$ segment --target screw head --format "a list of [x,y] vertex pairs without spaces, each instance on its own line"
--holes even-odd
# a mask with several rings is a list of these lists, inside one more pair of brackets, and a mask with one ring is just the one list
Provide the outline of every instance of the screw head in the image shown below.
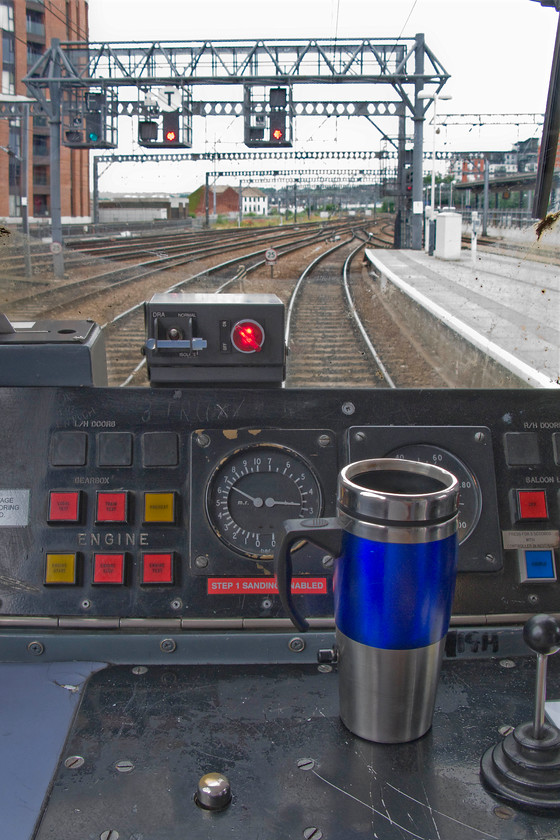
[[169,638],[161,641],[160,646],[161,651],[165,653],[173,653],[176,649],[177,645],[174,639]]
[[354,414],[355,412],[355,405],[350,401],[348,401],[342,404],[342,411],[345,415],[349,416]]
[[310,758],[302,758],[297,760],[297,768],[306,771],[312,770],[315,766],[315,761]]
[[132,761],[126,759],[124,760],[118,760],[115,764],[115,768],[118,772],[123,774],[132,772],[134,765]]
[[195,566],[200,569],[206,568],[208,565],[208,557],[201,555],[200,555],[195,558]]
[[149,669],[145,666],[134,666],[132,669],[132,673],[136,675],[142,675],[147,673]]
[[323,434],[319,436],[318,440],[319,446],[324,447],[330,446],[331,440],[330,436],[326,434]]
[[44,646],[40,641],[35,641],[28,644],[27,649],[29,653],[35,656],[41,656],[44,652]]
[[302,638],[298,637],[294,637],[289,641],[288,646],[291,651],[296,652],[302,652],[306,646],[305,642]]
[[74,770],[79,768],[83,766],[85,762],[85,760],[82,756],[75,755],[67,757],[64,762],[64,766],[68,769]]
[[303,833],[303,837],[307,840],[321,840],[323,834],[321,830],[315,826],[311,826],[304,829]]
[[205,433],[200,433],[196,435],[196,441],[198,446],[202,448],[207,448],[210,444],[211,440],[209,435]]

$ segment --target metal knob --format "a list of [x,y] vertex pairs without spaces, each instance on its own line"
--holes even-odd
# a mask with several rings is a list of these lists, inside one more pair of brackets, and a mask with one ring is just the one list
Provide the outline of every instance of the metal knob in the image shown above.
[[198,783],[195,799],[198,806],[207,810],[215,811],[224,809],[231,801],[232,797],[230,784],[228,779],[223,774],[217,773],[207,773],[201,777]]

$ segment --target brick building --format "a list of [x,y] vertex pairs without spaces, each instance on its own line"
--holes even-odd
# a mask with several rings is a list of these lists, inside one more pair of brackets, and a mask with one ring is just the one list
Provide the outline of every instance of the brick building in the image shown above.
[[[88,37],[88,0],[0,0],[0,26],[2,37],[0,48],[0,62],[2,70],[1,95],[29,95],[22,80],[50,44],[51,38],[58,38],[62,41],[86,41]],[[46,116],[35,116],[30,120],[29,137],[29,215],[38,218],[50,215],[50,182],[49,125]],[[13,156],[0,149],[0,217],[19,217],[21,212],[20,201],[20,179],[21,121],[16,117],[0,118],[0,145],[13,151]],[[84,217],[90,214],[89,193],[89,153],[87,149],[71,149],[61,146],[61,193],[63,217]]]
[[[210,215],[229,215],[239,213],[239,189],[229,186],[217,185],[209,188],[208,205]],[[257,215],[268,215],[268,197],[260,189],[248,187],[242,187],[242,208],[243,214],[253,213]],[[206,214],[206,186],[201,186],[189,196],[189,212],[200,217]]]

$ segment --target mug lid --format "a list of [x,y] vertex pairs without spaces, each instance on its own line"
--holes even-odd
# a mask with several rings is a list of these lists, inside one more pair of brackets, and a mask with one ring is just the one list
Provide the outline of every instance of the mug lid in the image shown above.
[[432,464],[395,458],[379,458],[354,462],[347,465],[340,472],[338,484],[338,508],[348,515],[382,523],[430,523],[444,520],[456,516],[458,509],[459,486],[457,478],[449,471]]

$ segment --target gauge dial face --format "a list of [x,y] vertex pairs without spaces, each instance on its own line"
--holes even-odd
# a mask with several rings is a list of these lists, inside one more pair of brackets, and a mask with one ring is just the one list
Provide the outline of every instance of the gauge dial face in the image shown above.
[[322,514],[322,495],[320,485],[312,469],[302,457],[293,451],[281,446],[263,445],[239,450],[226,457],[216,468],[207,485],[206,498],[206,510],[209,521],[220,540],[239,553],[251,558],[272,559],[276,545],[277,529],[285,519],[316,517]]
[[462,461],[448,451],[438,447],[426,444],[411,444],[402,446],[388,453],[387,457],[403,458],[407,460],[433,464],[449,471],[457,478],[459,485],[458,538],[461,544],[468,538],[478,523],[482,507],[482,497],[479,484],[475,476]]

